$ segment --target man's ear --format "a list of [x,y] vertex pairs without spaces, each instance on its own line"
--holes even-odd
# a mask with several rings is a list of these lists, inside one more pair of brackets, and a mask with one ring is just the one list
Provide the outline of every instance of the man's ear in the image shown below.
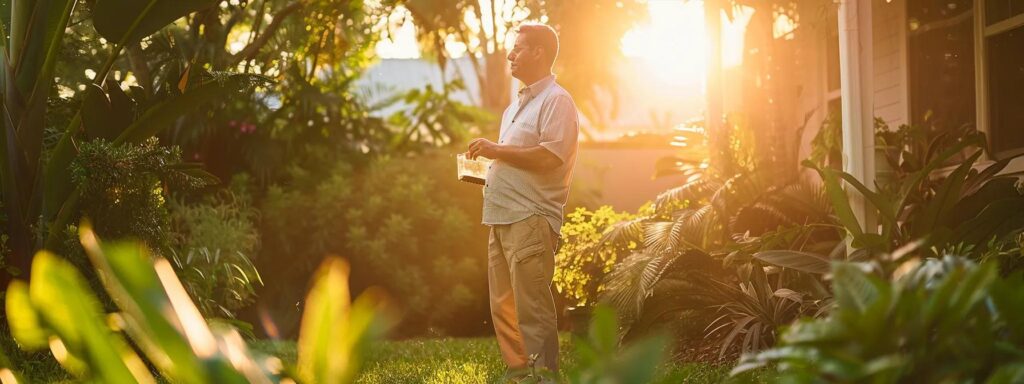
[[544,48],[537,46],[532,49],[534,56],[535,60],[539,61],[543,61],[545,55],[544,50]]

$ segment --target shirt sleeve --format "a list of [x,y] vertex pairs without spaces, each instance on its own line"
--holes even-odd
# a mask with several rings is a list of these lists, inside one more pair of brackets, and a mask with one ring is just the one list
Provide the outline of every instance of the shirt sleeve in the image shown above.
[[564,162],[568,160],[576,150],[578,139],[578,120],[577,111],[574,103],[568,95],[559,95],[547,100],[542,107],[539,115],[540,135],[539,144]]

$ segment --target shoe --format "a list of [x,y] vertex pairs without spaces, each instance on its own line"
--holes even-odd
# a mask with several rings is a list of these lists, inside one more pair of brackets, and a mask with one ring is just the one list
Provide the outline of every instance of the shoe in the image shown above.
[[507,368],[501,379],[498,383],[513,383],[517,384],[522,383],[528,383],[527,379],[531,379],[531,374],[529,368],[523,367],[525,368]]
[[528,368],[524,368],[520,369],[507,369],[500,382],[501,384],[556,384],[558,381],[553,377],[557,375],[550,374],[550,371],[544,370],[542,374],[532,374]]

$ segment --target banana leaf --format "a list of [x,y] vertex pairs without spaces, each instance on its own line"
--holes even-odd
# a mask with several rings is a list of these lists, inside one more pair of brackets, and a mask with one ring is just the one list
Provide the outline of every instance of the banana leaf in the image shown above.
[[[154,33],[172,22],[193,12],[215,6],[220,0],[96,0],[92,8],[93,23],[99,35],[112,42],[124,42],[127,46]],[[127,35],[134,25],[134,31]]]

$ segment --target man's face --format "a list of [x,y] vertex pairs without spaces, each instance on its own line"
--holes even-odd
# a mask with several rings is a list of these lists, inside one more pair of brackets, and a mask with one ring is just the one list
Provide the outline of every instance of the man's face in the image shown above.
[[512,50],[508,54],[507,59],[510,63],[510,70],[513,77],[520,79],[520,75],[526,73],[533,71],[541,63],[540,49],[531,46],[527,43],[524,34],[519,34]]

